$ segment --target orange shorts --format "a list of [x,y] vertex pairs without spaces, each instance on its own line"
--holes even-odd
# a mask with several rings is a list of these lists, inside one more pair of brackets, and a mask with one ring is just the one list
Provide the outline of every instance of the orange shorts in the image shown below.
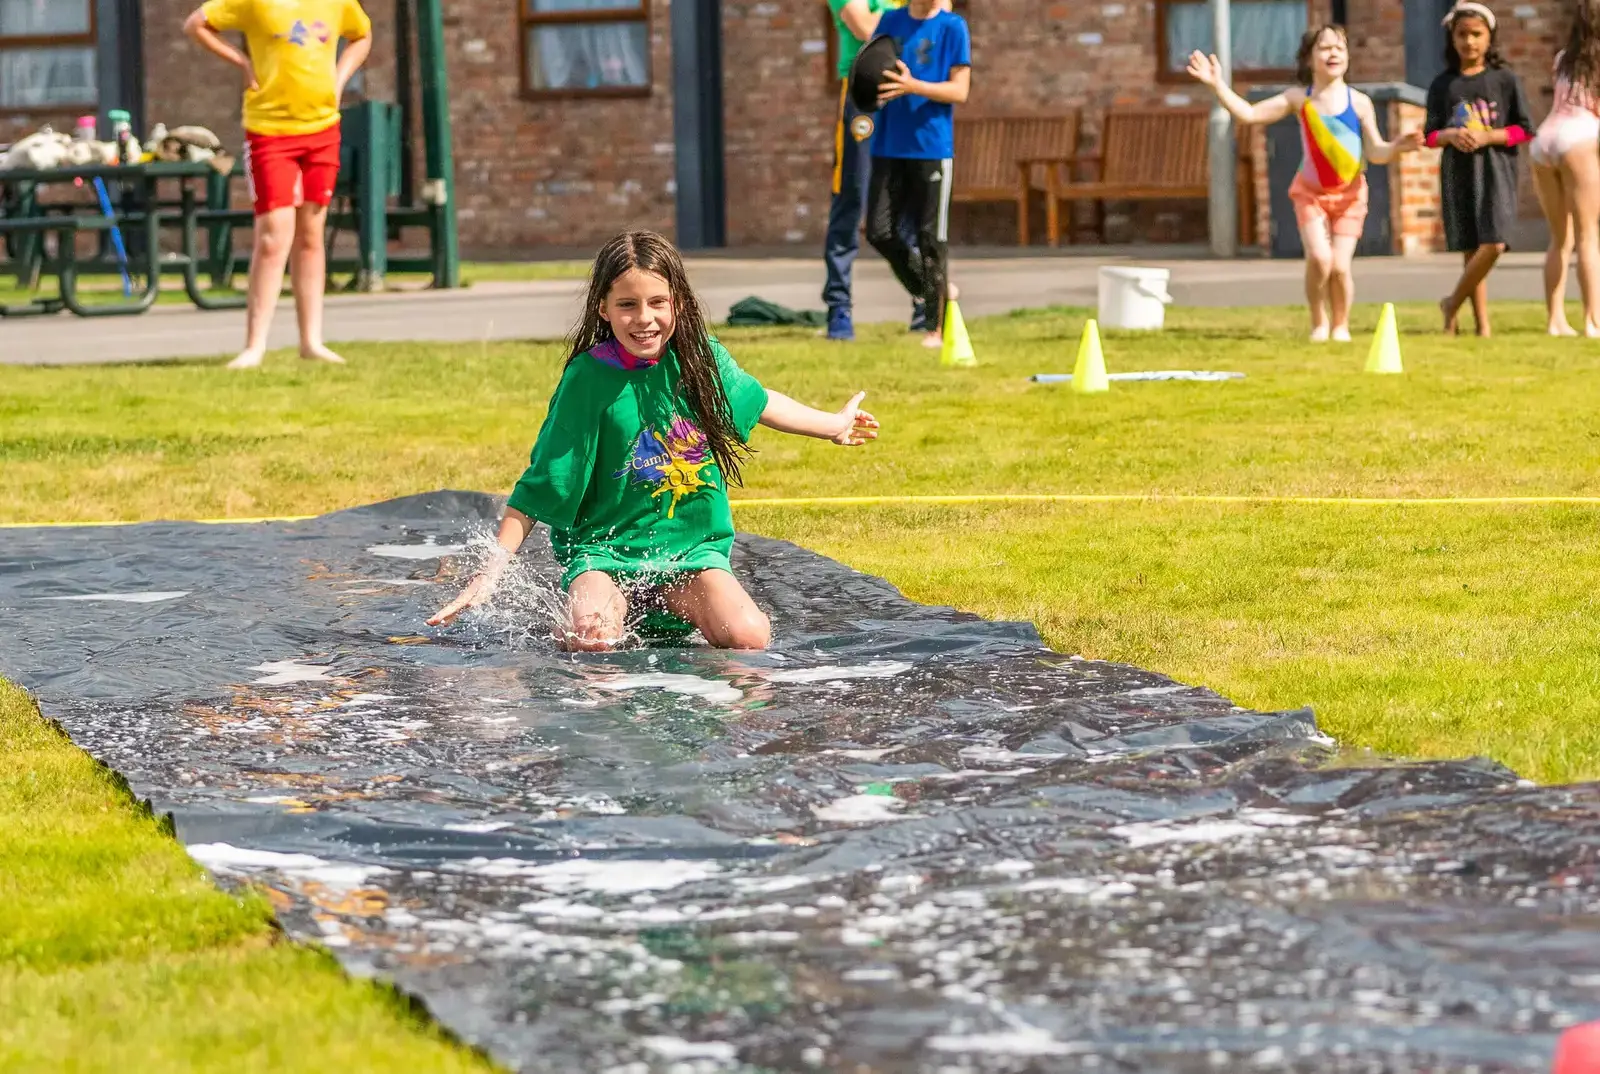
[[1360,237],[1368,211],[1369,192],[1366,178],[1363,173],[1356,181],[1337,191],[1319,191],[1306,181],[1303,175],[1297,173],[1289,188],[1289,197],[1293,203],[1297,222],[1302,230],[1312,223],[1325,223],[1330,235],[1337,236]]

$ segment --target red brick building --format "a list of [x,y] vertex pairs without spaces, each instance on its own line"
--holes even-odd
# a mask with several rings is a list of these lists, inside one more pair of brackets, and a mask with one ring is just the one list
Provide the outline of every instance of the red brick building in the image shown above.
[[[587,247],[624,224],[674,231],[676,194],[671,0],[446,0],[445,23],[462,245],[469,252],[518,256]],[[835,94],[831,24],[822,0],[720,0],[726,241],[730,246],[818,245],[825,227]],[[128,107],[147,124],[202,123],[238,141],[238,87],[228,73],[184,39],[180,23],[197,0],[0,0],[0,144],[49,121],[63,127],[84,111]],[[973,40],[973,95],[967,114],[1082,109],[1091,142],[1097,116],[1115,104],[1199,104],[1206,98],[1174,68],[1188,48],[1208,44],[1210,15],[1201,0],[964,0]],[[1233,0],[1237,82],[1275,83],[1289,76],[1295,41],[1308,23],[1341,18],[1352,32],[1352,81],[1426,81],[1439,68],[1439,21],[1448,0]],[[1500,46],[1523,78],[1540,117],[1550,98],[1549,64],[1565,25],[1564,7],[1552,0],[1500,6]],[[1203,207],[1155,206],[1122,216],[1113,240],[1201,238]],[[361,91],[380,100],[395,98],[395,0],[369,0],[376,45]],[[979,209],[955,223],[957,236],[1005,238],[1010,231],[1009,209]]]

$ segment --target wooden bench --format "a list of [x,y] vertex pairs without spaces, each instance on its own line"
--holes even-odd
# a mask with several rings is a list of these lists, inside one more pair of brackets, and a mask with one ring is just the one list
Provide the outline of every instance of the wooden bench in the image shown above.
[[[1109,110],[1103,123],[1098,152],[1035,158],[1025,163],[1046,166],[1047,237],[1051,245],[1059,244],[1061,202],[1147,201],[1205,199],[1208,195],[1207,109],[1130,108]],[[1104,242],[1104,213],[1100,211],[1096,224]],[[1080,179],[1080,168],[1094,173],[1092,178]]]
[[1056,114],[957,118],[955,125],[955,150],[951,201],[957,204],[1011,203],[1017,210],[1019,245],[1029,245],[1029,192],[1046,190],[1050,168],[1042,164],[1022,164],[1027,160],[1072,158],[1076,154],[1080,122],[1078,111]]

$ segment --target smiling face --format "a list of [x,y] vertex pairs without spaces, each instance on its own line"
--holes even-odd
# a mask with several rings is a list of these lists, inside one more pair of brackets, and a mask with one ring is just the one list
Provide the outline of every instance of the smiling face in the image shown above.
[[1451,40],[1463,70],[1482,66],[1491,46],[1492,33],[1485,19],[1475,15],[1462,15],[1455,20],[1451,28]]
[[1331,82],[1344,76],[1348,70],[1349,62],[1348,46],[1344,34],[1331,27],[1323,30],[1317,40],[1311,56],[1313,75],[1318,81]]
[[617,340],[635,357],[653,361],[661,358],[674,331],[675,313],[670,286],[663,277],[632,267],[615,280],[600,307],[599,316],[609,323]]

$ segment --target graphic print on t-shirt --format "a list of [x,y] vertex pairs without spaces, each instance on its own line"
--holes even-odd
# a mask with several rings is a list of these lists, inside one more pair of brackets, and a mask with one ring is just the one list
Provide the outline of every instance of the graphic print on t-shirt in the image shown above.
[[654,429],[645,428],[634,441],[627,464],[614,474],[614,478],[626,477],[633,483],[656,485],[651,498],[667,497],[667,518],[673,518],[680,500],[702,488],[715,487],[704,478],[704,469],[715,461],[703,432],[685,418],[673,418],[664,436]]
[[1472,101],[1458,101],[1451,116],[1450,124],[1451,128],[1462,128],[1478,130],[1494,129],[1497,110],[1494,103],[1483,99]]

